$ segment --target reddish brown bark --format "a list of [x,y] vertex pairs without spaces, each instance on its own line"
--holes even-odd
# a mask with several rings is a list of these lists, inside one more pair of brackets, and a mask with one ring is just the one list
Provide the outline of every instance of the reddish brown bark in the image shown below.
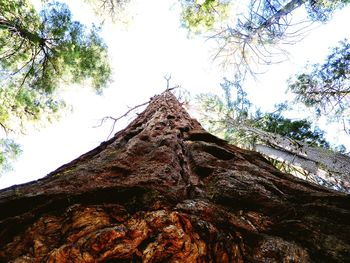
[[23,185],[11,187],[0,192],[0,262],[208,262],[350,262],[350,195],[332,191],[309,183],[278,171],[258,153],[240,149],[206,132],[195,119],[191,119],[172,94],[167,92],[153,98],[147,109],[125,129],[116,134],[112,139],[53,172],[43,179]]

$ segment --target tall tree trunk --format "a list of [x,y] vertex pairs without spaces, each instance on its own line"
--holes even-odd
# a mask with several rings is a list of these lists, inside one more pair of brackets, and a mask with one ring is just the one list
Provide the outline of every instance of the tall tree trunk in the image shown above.
[[[324,176],[325,173],[341,180],[345,182],[350,182],[350,157],[339,153],[335,153],[332,151],[318,147],[314,147],[310,146],[306,143],[299,141],[273,133],[268,132],[249,126],[243,125],[239,128],[247,132],[255,135],[269,147],[266,148],[258,147],[261,153],[265,154],[264,151],[266,151],[266,155],[269,155],[267,148],[271,150],[274,149],[294,157],[292,164],[300,167],[316,175]],[[287,159],[292,159],[291,157]]]
[[[279,21],[283,18],[284,18],[289,14],[290,14],[296,9],[305,4],[306,0],[291,0],[274,13],[273,15],[268,18],[260,25],[259,24],[257,28],[255,28],[256,32],[254,33],[259,33],[259,32],[267,29],[275,24],[280,24]],[[261,4],[263,3],[259,3],[259,5]]]
[[255,145],[255,150],[260,153],[264,155],[273,159],[293,165],[297,167],[301,167],[304,170],[316,175],[320,175],[324,176],[327,174],[326,172],[322,170],[322,172],[314,162],[289,152],[281,149],[277,149],[270,146],[260,144],[256,144],[258,145]]
[[206,262],[350,262],[350,196],[323,188],[278,171],[258,153],[238,148],[206,132],[195,119],[191,119],[171,93],[166,92],[153,98],[146,110],[141,114],[126,128],[98,147],[56,170],[43,179],[19,186],[14,186],[0,192],[0,262]]
[[255,146],[255,150],[260,153],[272,159],[277,161],[281,164],[285,164],[289,167],[286,169],[294,167],[295,173],[302,176],[301,177],[333,189],[337,189],[339,191],[349,192],[350,188],[349,181],[344,181],[344,179],[338,176],[321,169],[318,163],[289,152],[283,149],[275,148],[267,145],[257,144]]

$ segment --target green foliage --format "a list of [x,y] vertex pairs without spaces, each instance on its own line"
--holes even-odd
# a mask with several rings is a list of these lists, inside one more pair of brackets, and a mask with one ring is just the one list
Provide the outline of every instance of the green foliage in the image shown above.
[[195,33],[200,33],[204,31],[208,31],[212,29],[217,22],[222,21],[228,18],[229,13],[230,9],[230,1],[220,0],[181,0],[183,10],[181,16],[182,16],[183,26],[189,29],[190,32]]
[[204,116],[201,120],[204,125],[214,134],[244,148],[253,150],[262,145],[280,152],[283,154],[277,156],[267,157],[275,167],[283,172],[290,173],[310,181],[335,189],[343,191],[348,191],[346,187],[342,187],[344,182],[331,179],[324,178],[312,173],[312,171],[306,170],[304,166],[299,166],[297,162],[291,161],[288,159],[284,160],[283,152],[289,153],[287,148],[283,148],[283,144],[279,144],[281,139],[289,142],[293,142],[297,145],[301,142],[313,147],[318,147],[325,149],[331,153],[338,152],[342,153],[346,150],[343,145],[335,147],[330,145],[324,137],[324,132],[317,128],[313,128],[311,122],[305,119],[293,120],[283,116],[283,112],[288,108],[286,104],[277,105],[275,111],[271,113],[263,113],[258,109],[254,109],[248,99],[246,94],[240,85],[241,80],[236,78],[233,82],[225,79],[221,86],[224,90],[225,97],[223,100],[218,96],[210,94],[203,94],[197,97]]
[[11,169],[11,165],[10,160],[14,160],[21,153],[20,146],[10,139],[0,139],[0,175],[4,172],[5,172]]
[[[183,13],[182,18],[186,27],[191,31],[198,32],[205,30],[213,30],[213,35],[209,38],[217,42],[218,48],[214,58],[219,59],[223,66],[235,67],[236,72],[255,74],[260,71],[260,66],[281,62],[287,57],[287,53],[280,44],[293,44],[299,41],[308,31],[306,22],[324,22],[328,21],[334,12],[349,3],[349,0],[283,0],[279,1],[259,0],[246,1],[246,9],[242,8],[232,17],[227,17],[229,13],[224,10],[232,4],[237,4],[237,2],[227,1],[222,4],[218,1],[214,1],[216,3],[223,8],[224,11],[214,12],[195,1],[186,1],[182,0],[183,6]],[[296,10],[302,7],[306,8],[309,17],[297,19],[292,17]],[[226,25],[216,26],[224,19],[227,21]],[[205,4],[211,1],[204,1]]]
[[255,127],[268,132],[275,133],[293,139],[300,141],[306,142],[308,145],[321,147],[327,149],[330,147],[329,143],[325,140],[324,136],[324,132],[318,128],[313,129],[310,121],[304,119],[300,120],[293,120],[283,117],[281,110],[273,113],[257,114],[254,118],[255,123]]
[[310,0],[305,3],[306,7],[309,17],[314,21],[319,21],[324,22],[330,19],[335,10],[343,8],[346,4],[350,3],[350,1],[348,0]]
[[289,80],[289,89],[296,94],[296,102],[300,102],[309,107],[314,108],[317,115],[326,115],[333,121],[343,120],[349,123],[350,111],[350,89],[349,85],[350,71],[350,45],[347,40],[345,40],[340,42],[338,47],[332,49],[331,53],[323,64],[314,64],[311,69],[304,73],[297,74],[297,75]]
[[[206,114],[203,120],[210,131],[234,143],[247,148],[252,148],[260,140],[256,135],[248,134],[240,127],[247,126],[257,128],[263,131],[274,133],[307,143],[312,146],[317,146],[329,149],[331,145],[324,139],[324,132],[317,128],[313,129],[310,121],[304,119],[298,120],[293,120],[286,118],[282,115],[284,110],[286,109],[286,105],[282,104],[278,106],[274,112],[270,113],[263,113],[258,109],[253,110],[252,106],[240,84],[241,80],[236,78],[233,82],[225,79],[221,86],[225,93],[225,101],[218,96],[209,94],[202,94],[197,98],[201,107]],[[232,90],[235,94],[231,95]]]
[[[110,70],[107,60],[107,48],[98,34],[99,29],[93,26],[89,33],[84,26],[76,21],[72,21],[72,16],[67,6],[64,4],[56,2],[46,4],[43,9],[39,14],[28,4],[22,0],[19,4],[10,6],[15,10],[2,10],[0,23],[1,29],[1,61],[2,75],[7,73],[11,75],[12,82],[19,88],[23,86],[26,88],[41,90],[46,93],[50,93],[56,89],[60,80],[63,79],[70,82],[80,83],[83,79],[92,78],[94,88],[99,91],[106,85],[110,74]],[[2,1],[7,3],[13,0]]]
[[[236,25],[239,32],[243,32],[248,35],[254,36],[260,35],[260,40],[264,39],[268,43],[276,42],[276,40],[283,39],[285,35],[291,34],[291,32],[286,32],[287,28],[293,26],[290,20],[295,10],[303,6],[306,8],[308,14],[309,20],[323,22],[329,20],[334,11],[343,7],[350,1],[346,0],[284,0],[280,1],[258,0],[249,1],[248,11],[244,18],[240,19]],[[260,44],[264,44],[263,40]]]
[[73,19],[70,10],[65,4],[57,2],[50,2],[44,5],[39,14],[28,0],[0,0],[0,125],[6,133],[23,131],[29,122],[47,120],[51,120],[57,117],[58,111],[66,105],[60,100],[56,92],[61,85],[71,83],[80,84],[87,79],[99,94],[107,84],[111,75],[111,71],[107,57],[107,47],[99,35],[100,29],[95,26],[88,28]]

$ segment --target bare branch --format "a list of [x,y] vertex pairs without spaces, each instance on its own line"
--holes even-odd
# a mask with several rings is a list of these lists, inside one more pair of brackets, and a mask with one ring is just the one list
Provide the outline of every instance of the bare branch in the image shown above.
[[167,82],[166,89],[168,90],[170,86],[171,74],[167,75],[163,76],[163,77],[166,81]]
[[[107,116],[106,116],[101,119],[99,124],[93,127],[93,128],[97,128],[102,126],[106,121],[111,120],[112,120],[112,126],[109,134],[107,138],[108,139],[109,139],[113,132],[115,128],[116,123],[121,119],[127,116],[132,112],[137,109],[150,103],[153,98],[152,96],[148,101],[135,106],[131,108],[123,114],[117,117]],[[172,90],[180,88],[179,84],[175,86],[170,88],[168,88],[164,91],[172,91]],[[170,81],[170,78],[169,79]]]
[[113,121],[111,129],[109,134],[107,138],[108,139],[109,139],[113,132],[115,128],[116,123],[121,119],[127,116],[133,111],[143,106],[148,104],[151,100],[148,101],[143,103],[135,106],[131,108],[126,112],[120,116],[116,118],[111,116],[106,116],[102,118],[99,125],[95,126],[94,127],[94,128],[101,127],[104,123],[104,122],[108,120],[112,120]]

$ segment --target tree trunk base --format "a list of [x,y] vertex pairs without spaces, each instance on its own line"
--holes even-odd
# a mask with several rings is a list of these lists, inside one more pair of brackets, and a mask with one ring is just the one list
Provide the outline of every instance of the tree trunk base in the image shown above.
[[166,91],[153,99],[147,109],[125,129],[110,140],[40,180],[20,186],[16,186],[0,191],[0,262],[311,262],[350,262],[350,196],[329,190],[280,172],[258,153],[240,149],[204,131],[198,122],[190,118],[172,94]]

